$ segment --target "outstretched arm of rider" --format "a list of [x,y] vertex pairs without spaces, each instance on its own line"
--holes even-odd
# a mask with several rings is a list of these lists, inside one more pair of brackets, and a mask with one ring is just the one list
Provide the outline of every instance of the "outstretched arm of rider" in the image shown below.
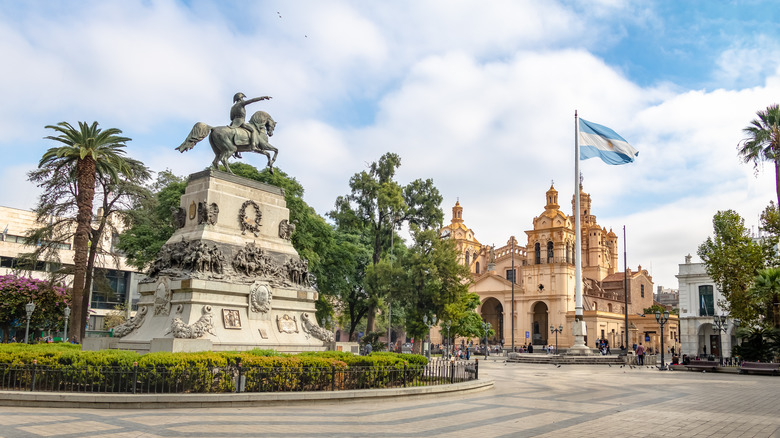
[[261,96],[263,97],[254,98],[243,101],[244,106],[245,106],[252,103],[264,100],[269,100],[272,98],[269,96]]

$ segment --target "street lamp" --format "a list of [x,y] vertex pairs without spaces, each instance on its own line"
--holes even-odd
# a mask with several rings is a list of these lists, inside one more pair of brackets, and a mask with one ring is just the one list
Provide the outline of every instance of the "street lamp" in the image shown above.
[[487,322],[483,322],[482,325],[484,330],[485,336],[485,359],[487,359],[488,355],[488,332],[491,328],[492,327],[491,323]]
[[664,339],[663,330],[664,326],[668,320],[669,316],[669,311],[664,311],[662,316],[661,311],[655,311],[655,317],[660,326],[661,336],[661,363],[660,370],[666,370],[664,359]]
[[722,366],[723,362],[723,357],[721,337],[721,332],[725,333],[728,329],[727,315],[714,315],[713,320],[714,325],[714,329],[718,332],[718,342],[719,362]]
[[30,319],[35,309],[35,305],[32,301],[28,303],[27,303],[25,307],[27,319],[26,329],[25,336],[25,343],[29,343],[29,329]]
[[430,333],[431,327],[435,325],[437,321],[437,317],[436,316],[432,316],[431,320],[429,322],[427,315],[423,315],[423,320],[424,324],[428,327],[428,341],[429,345],[427,353],[428,359],[430,359],[431,351],[431,340]]
[[447,321],[442,324],[445,329],[447,333],[446,347],[446,357],[449,358],[450,350],[449,340],[449,336],[451,325],[451,321]]
[[67,342],[68,338],[68,324],[69,318],[71,311],[70,307],[66,307],[64,310],[65,322],[64,327],[63,342]]
[[560,324],[558,328],[555,328],[552,324],[550,327],[551,333],[555,333],[555,337],[556,343],[555,349],[556,355],[558,352],[558,334],[562,332],[564,328]]

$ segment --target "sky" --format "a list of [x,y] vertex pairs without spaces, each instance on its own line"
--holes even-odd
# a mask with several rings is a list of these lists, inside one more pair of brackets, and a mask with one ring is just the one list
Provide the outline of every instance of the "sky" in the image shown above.
[[[331,210],[337,197],[349,193],[348,179],[390,151],[403,158],[396,177],[402,183],[430,177],[442,194],[446,224],[457,199],[463,208],[463,218],[482,244],[505,245],[512,234],[524,245],[534,217],[544,212],[545,193],[554,183],[562,209],[570,214],[574,186],[574,115],[610,127],[641,152],[634,163],[611,167],[594,158],[581,162],[584,190],[592,195],[592,211],[601,226],[616,232],[622,249],[625,225],[628,266],[649,270],[656,285],[676,289],[679,264],[712,234],[712,217],[718,210],[735,209],[757,233],[760,212],[776,197],[773,167],[744,164],[736,153],[744,129],[762,109],[780,100],[780,9],[772,1],[553,1],[410,0],[406,1],[198,1],[148,0],[0,1],[0,206],[33,209],[39,190],[26,179],[53,142],[43,138],[54,133],[45,125],[97,121],[103,128],[119,128],[130,139],[126,152],[156,171],[168,169],[182,176],[204,169],[214,157],[206,142],[183,154],[175,150],[196,122],[227,125],[233,95],[240,90],[249,97],[270,96],[274,99],[250,105],[247,112],[266,110],[278,122],[271,143],[280,150],[276,165],[304,185],[306,202],[322,215]],[[264,156],[244,153],[244,161],[259,167],[266,165]]]

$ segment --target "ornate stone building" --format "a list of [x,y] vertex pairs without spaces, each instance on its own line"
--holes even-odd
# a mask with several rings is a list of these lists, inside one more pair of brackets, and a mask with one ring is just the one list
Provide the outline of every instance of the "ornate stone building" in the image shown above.
[[[452,210],[451,223],[442,229],[442,236],[454,239],[462,261],[469,266],[474,279],[469,291],[477,293],[482,303],[478,311],[485,320],[491,323],[496,333],[491,343],[504,342],[506,347],[511,347],[513,317],[515,347],[531,342],[537,345],[555,344],[554,335],[550,333],[550,326],[564,326],[564,332],[558,335],[558,344],[563,348],[572,345],[571,326],[575,314],[574,283],[575,220],[573,215],[568,215],[561,210],[558,200],[558,192],[552,185],[546,193],[544,210],[532,220],[532,229],[525,231],[527,241],[524,246],[512,235],[502,247],[493,248],[478,241],[475,232],[466,225],[463,218],[463,208],[458,201]],[[625,317],[624,281],[628,282],[629,339],[631,344],[642,342],[655,349],[660,345],[660,331],[654,317],[642,315],[643,310],[653,304],[653,278],[641,266],[636,270],[617,272],[620,251],[617,234],[599,225],[591,210],[591,196],[580,190],[582,241],[583,303],[588,345],[594,347],[597,339],[607,339],[614,349],[624,343]],[[676,317],[672,317],[665,329],[666,341],[671,347],[678,332]],[[515,313],[511,315],[513,292]],[[574,209],[574,200],[572,196],[572,213]]]

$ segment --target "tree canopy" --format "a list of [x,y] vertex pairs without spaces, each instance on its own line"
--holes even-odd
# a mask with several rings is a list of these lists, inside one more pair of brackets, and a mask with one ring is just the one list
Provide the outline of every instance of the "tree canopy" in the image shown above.
[[[396,229],[404,224],[417,226],[421,229],[441,227],[443,213],[440,207],[443,198],[433,184],[432,179],[418,179],[406,185],[402,185],[395,180],[395,174],[401,163],[400,155],[392,153],[386,153],[376,162],[370,164],[367,170],[354,174],[349,180],[350,194],[338,197],[335,204],[335,209],[327,214],[335,221],[337,229],[347,232],[361,233],[369,238],[372,252],[372,264],[376,265],[387,252]],[[376,288],[370,291],[374,295],[370,297],[371,307],[368,313],[367,331],[374,331],[376,308],[383,297],[379,294],[381,289]]]
[[705,264],[707,273],[717,285],[724,298],[719,304],[730,313],[731,317],[739,319],[747,324],[758,323],[760,314],[750,289],[759,271],[766,266],[766,260],[771,259],[775,249],[764,242],[757,241],[751,238],[749,230],[745,227],[743,218],[733,210],[717,212],[713,219],[714,234],[698,247],[698,254]]

